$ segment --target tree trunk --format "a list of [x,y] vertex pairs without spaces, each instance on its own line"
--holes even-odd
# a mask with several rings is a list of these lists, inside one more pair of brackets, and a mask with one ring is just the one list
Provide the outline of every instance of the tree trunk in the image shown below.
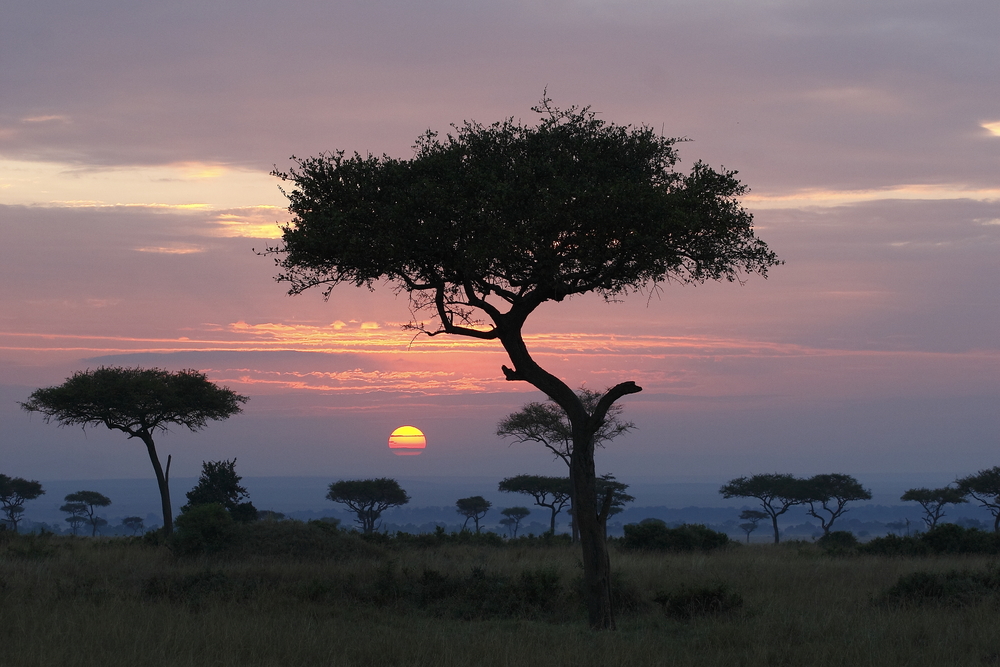
[[168,483],[168,479],[161,466],[157,455],[152,437],[148,433],[140,436],[143,441],[146,445],[149,456],[154,469],[159,489],[161,500],[161,506],[163,518],[163,532],[165,536],[170,536],[173,530],[172,511]]
[[579,532],[583,558],[585,593],[589,623],[592,629],[615,630],[615,623],[611,595],[611,582],[610,561],[598,511],[597,503],[592,435],[581,429],[574,429],[574,445],[572,457],[574,494],[576,502],[575,517]]
[[779,544],[779,530],[778,526],[777,515],[773,513],[772,519],[774,538],[774,544]]

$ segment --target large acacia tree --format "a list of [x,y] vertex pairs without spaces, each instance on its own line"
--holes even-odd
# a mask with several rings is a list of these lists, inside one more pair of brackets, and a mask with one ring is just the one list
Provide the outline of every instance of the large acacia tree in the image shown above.
[[167,457],[167,467],[163,469],[156,451],[153,435],[158,432],[167,433],[169,426],[183,426],[194,432],[203,429],[210,420],[223,420],[242,411],[241,406],[248,398],[208,381],[206,375],[196,370],[169,371],[157,368],[101,367],[95,370],[79,371],[61,385],[35,390],[26,402],[20,404],[25,411],[42,413],[46,422],[54,421],[61,426],[101,426],[120,431],[143,442],[153,466],[161,499],[164,534],[172,534],[173,522],[168,483],[171,457]]
[[378,528],[376,523],[386,509],[403,505],[409,502],[410,498],[395,479],[388,478],[359,480],[341,480],[330,485],[326,498],[334,502],[346,505],[356,516],[356,522],[361,525],[364,533],[371,534]]
[[787,512],[792,507],[806,502],[806,491],[802,480],[785,473],[773,473],[771,474],[757,474],[750,477],[742,477],[731,480],[720,488],[720,494],[726,499],[740,497],[757,499],[766,515],[771,519],[775,544],[779,543],[778,517]]
[[752,273],[766,274],[777,258],[753,232],[751,216],[737,201],[746,190],[732,171],[717,171],[698,161],[687,174],[677,171],[676,139],[661,136],[650,127],[622,126],[600,120],[588,108],[560,110],[543,98],[537,126],[509,120],[488,125],[467,121],[443,138],[430,130],[418,139],[412,159],[332,153],[296,160],[296,168],[274,174],[295,185],[287,194],[293,219],[283,228],[282,243],[268,250],[277,254],[278,280],[288,283],[291,295],[319,286],[327,297],[336,284],[372,287],[380,281],[408,294],[413,312],[410,329],[432,336],[450,334],[501,342],[513,367],[501,367],[507,380],[529,382],[563,409],[572,427],[571,467],[582,550],[588,614],[593,628],[613,628],[609,560],[602,528],[611,498],[597,499],[593,440],[615,401],[642,388],[625,381],[609,389],[590,409],[566,383],[540,366],[531,356],[521,333],[527,318],[544,303],[593,292],[609,300],[666,282],[697,283],[712,279],[733,281]]

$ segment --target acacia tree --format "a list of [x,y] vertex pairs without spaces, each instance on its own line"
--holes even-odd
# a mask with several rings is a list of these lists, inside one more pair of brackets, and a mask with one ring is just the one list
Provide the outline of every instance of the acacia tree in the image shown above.
[[777,517],[785,513],[792,507],[804,503],[802,481],[789,474],[759,474],[748,477],[735,478],[721,487],[720,492],[724,498],[745,497],[758,499],[766,515],[771,518],[775,544],[779,543],[779,532]]
[[474,496],[460,499],[456,501],[456,508],[458,513],[465,517],[464,529],[470,519],[474,521],[475,528],[477,535],[480,531],[480,527],[479,522],[486,514],[492,506],[492,503],[481,496]]
[[746,533],[748,545],[750,538],[750,534],[756,530],[760,521],[768,517],[767,513],[756,510],[743,510],[739,516],[739,519],[745,521],[738,526]]
[[632,381],[612,386],[590,410],[569,386],[532,359],[521,332],[528,317],[544,303],[593,292],[609,300],[663,282],[698,283],[711,279],[736,280],[749,273],[765,274],[778,260],[753,233],[752,217],[736,200],[746,190],[731,171],[717,171],[698,161],[687,175],[677,171],[676,139],[663,137],[650,127],[620,126],[600,120],[588,108],[560,110],[545,99],[534,109],[542,118],[534,127],[510,119],[487,126],[468,120],[443,139],[430,130],[418,138],[412,160],[337,152],[296,161],[296,168],[274,174],[295,185],[288,195],[293,220],[282,228],[282,244],[271,249],[291,295],[320,286],[327,298],[337,284],[373,287],[381,280],[408,294],[414,316],[408,328],[432,336],[448,334],[501,342],[513,367],[501,367],[506,380],[529,382],[562,408],[572,428],[571,467],[581,544],[588,615],[592,628],[613,628],[609,558],[603,533],[594,466],[594,438],[617,399],[642,390]]
[[376,523],[384,511],[389,508],[403,505],[409,502],[410,498],[395,479],[388,478],[359,480],[341,480],[330,485],[326,498],[334,502],[346,505],[356,516],[356,522],[360,524],[365,534],[372,534],[376,529]]
[[64,499],[68,503],[59,509],[72,515],[66,520],[72,524],[75,535],[77,526],[73,520],[73,516],[81,516],[85,522],[90,524],[92,528],[92,536],[96,536],[99,526],[106,525],[107,521],[96,514],[97,508],[110,506],[112,500],[99,492],[91,491],[80,491],[66,495]]
[[203,468],[197,485],[186,494],[188,502],[181,508],[183,512],[195,506],[213,503],[221,505],[226,509],[235,521],[244,523],[257,520],[258,512],[250,500],[245,500],[249,495],[245,487],[240,484],[242,477],[235,472],[236,457],[232,460],[212,461],[203,461]]
[[556,526],[556,518],[560,511],[570,503],[571,491],[571,486],[568,478],[531,475],[524,474],[502,480],[497,489],[502,492],[527,494],[534,498],[536,505],[548,508],[550,512],[550,526],[549,533],[554,535]]
[[6,517],[5,521],[14,532],[18,532],[18,525],[23,515],[25,502],[36,498],[45,493],[40,483],[35,480],[29,480],[19,477],[12,478],[0,472],[0,506]]
[[519,506],[502,509],[501,513],[505,518],[500,521],[500,524],[506,527],[510,532],[511,537],[516,538],[520,523],[523,519],[530,515],[530,511],[528,508]]
[[[529,402],[518,411],[510,414],[498,423],[497,436],[504,438],[510,438],[517,442],[536,442],[542,444],[567,465],[570,477],[572,477],[571,457],[573,446],[572,426],[565,411],[550,399],[545,402]],[[593,447],[602,447],[611,440],[635,428],[634,423],[621,419],[623,406],[616,404],[607,409],[603,423],[593,435]],[[586,410],[592,413],[604,394],[582,387],[576,393]],[[578,539],[575,519],[572,523],[573,541]],[[571,495],[569,514],[573,515]],[[603,498],[603,494],[598,492],[598,498]]]
[[124,518],[121,524],[132,531],[133,535],[137,534],[138,531],[143,529],[144,525],[144,520],[138,516],[130,516]]
[[825,536],[829,535],[834,521],[847,511],[846,503],[858,500],[870,500],[872,496],[871,492],[865,489],[854,477],[844,474],[819,474],[801,482],[802,501],[809,506],[807,513],[820,521]]
[[920,504],[924,512],[923,520],[928,530],[935,528],[938,522],[945,516],[944,507],[949,504],[959,504],[968,502],[964,492],[954,487],[945,487],[934,489],[921,487],[907,490],[900,499],[904,501],[913,501]]
[[61,385],[35,390],[26,402],[19,403],[25,411],[42,413],[46,423],[54,421],[60,426],[102,426],[123,432],[130,438],[137,438],[144,444],[153,467],[160,493],[164,535],[171,535],[173,527],[168,481],[171,456],[167,458],[167,468],[162,467],[156,451],[153,433],[167,433],[169,426],[183,426],[194,432],[203,429],[210,420],[224,420],[242,411],[241,406],[248,398],[208,381],[206,375],[196,370],[169,371],[157,368],[101,367],[95,370],[79,371]]
[[964,477],[955,481],[960,492],[975,499],[983,507],[989,510],[994,515],[994,531],[1000,533],[1000,467],[981,470],[975,474]]

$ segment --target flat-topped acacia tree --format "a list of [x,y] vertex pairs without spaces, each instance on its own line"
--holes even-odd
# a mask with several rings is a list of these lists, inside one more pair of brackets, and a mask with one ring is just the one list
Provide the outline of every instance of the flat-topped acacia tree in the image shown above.
[[507,380],[529,382],[564,410],[572,427],[571,468],[577,507],[589,620],[593,628],[613,629],[609,561],[603,533],[610,497],[597,499],[593,439],[616,400],[642,389],[630,381],[611,387],[590,410],[566,383],[537,364],[523,341],[522,329],[528,317],[543,303],[594,292],[609,300],[666,282],[697,283],[710,279],[734,281],[751,272],[763,275],[779,261],[764,243],[753,235],[752,217],[736,199],[746,191],[733,172],[715,170],[698,161],[687,174],[676,171],[675,139],[660,136],[650,127],[621,126],[598,119],[588,108],[557,109],[546,97],[534,110],[542,116],[534,127],[510,119],[487,126],[468,120],[443,139],[430,130],[417,139],[412,159],[330,153],[295,161],[295,169],[274,174],[295,186],[287,194],[293,219],[284,227],[280,245],[269,248],[292,295],[320,286],[327,298],[335,285],[346,284],[371,288],[383,281],[409,296],[413,318],[407,328],[432,336],[448,334],[501,342],[513,366],[501,368]]
[[137,438],[145,445],[154,470],[161,498],[164,535],[172,534],[173,522],[168,483],[170,460],[168,456],[166,469],[162,467],[156,451],[153,433],[167,431],[169,426],[183,426],[194,432],[203,429],[210,420],[223,420],[242,411],[241,405],[249,399],[209,381],[204,373],[194,370],[169,371],[157,368],[101,367],[95,370],[78,371],[61,385],[35,390],[26,402],[20,404],[25,411],[41,413],[46,422],[54,421],[61,426],[102,426],[123,432],[130,438]]

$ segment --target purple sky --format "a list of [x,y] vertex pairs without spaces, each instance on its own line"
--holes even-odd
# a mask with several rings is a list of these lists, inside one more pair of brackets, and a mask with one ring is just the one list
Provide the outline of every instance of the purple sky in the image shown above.
[[[255,255],[288,217],[271,168],[288,166],[288,157],[338,149],[407,157],[418,134],[465,120],[535,119],[530,109],[546,89],[557,105],[588,105],[614,123],[643,123],[691,141],[680,145],[681,158],[739,170],[760,235],[787,262],[766,281],[679,288],[610,305],[588,297],[543,307],[527,326],[538,360],[572,384],[600,388],[631,378],[646,389],[623,402],[639,429],[599,454],[598,468],[628,479],[732,476],[757,472],[940,473],[940,483],[1000,462],[1000,206],[1000,6],[995,2],[560,2],[46,2],[5,5],[0,18],[0,472],[37,479],[150,476],[145,453],[118,433],[55,428],[17,410],[32,388],[58,383],[75,370],[107,364],[203,369],[215,380],[252,397],[244,414],[194,435],[176,431],[160,439],[161,454],[173,454],[175,476],[195,476],[202,461],[238,456],[243,475],[504,475],[561,470],[538,446],[502,444],[494,435],[497,420],[539,394],[502,380],[500,346],[468,340],[416,340],[399,330],[408,317],[406,300],[387,290],[337,289],[327,304],[316,293],[290,298],[274,280],[272,260]],[[405,423],[424,429],[430,445],[420,457],[394,457],[385,446],[390,431]]]

